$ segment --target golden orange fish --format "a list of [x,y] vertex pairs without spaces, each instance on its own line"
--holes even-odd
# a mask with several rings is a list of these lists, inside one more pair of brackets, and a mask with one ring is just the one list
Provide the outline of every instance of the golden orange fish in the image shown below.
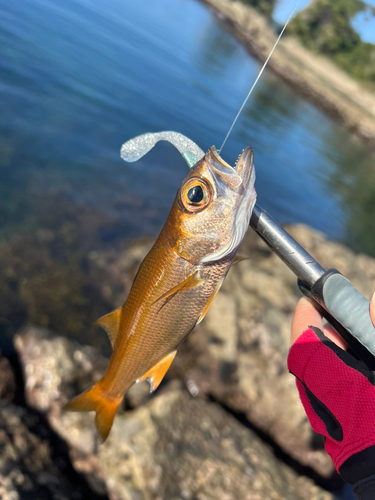
[[[181,185],[167,220],[155,244],[142,262],[127,299],[124,305],[99,319],[98,323],[106,329],[112,342],[113,350],[106,373],[100,381],[66,405],[66,409],[74,411],[95,411],[97,429],[102,443],[107,438],[117,411],[128,388],[137,381],[149,380],[151,392],[156,389],[173,361],[178,346],[204,317],[210,305],[235,259],[236,253],[246,233],[256,198],[252,148],[244,149],[234,169],[222,159],[214,147],[210,148],[206,155],[190,140],[179,134],[170,133],[147,134],[129,142],[131,148],[138,141],[133,159],[137,159],[150,149],[160,139],[168,140],[177,146],[189,164],[195,163]],[[192,153],[186,142],[196,148]],[[199,162],[194,161],[203,155]]]

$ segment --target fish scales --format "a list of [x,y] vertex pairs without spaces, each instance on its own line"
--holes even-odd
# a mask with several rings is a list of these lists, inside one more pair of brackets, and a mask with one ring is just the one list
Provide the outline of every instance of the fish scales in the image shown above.
[[[118,339],[105,377],[108,382],[108,391],[111,395],[116,396],[122,393],[125,379],[131,385],[162,358],[174,350],[194,327],[206,304],[220,281],[229,269],[233,258],[224,260],[209,266],[205,265],[195,266],[177,256],[174,251],[166,246],[164,238],[160,237],[143,262],[140,268],[133,286],[122,312],[121,323],[121,330],[128,332],[127,336],[124,335]],[[198,270],[203,283],[195,288],[181,292],[171,301],[153,304],[157,299]],[[155,266],[160,266],[160,274],[155,272]],[[161,280],[159,275],[163,275],[167,279]],[[142,336],[137,335],[138,331],[142,331]]]

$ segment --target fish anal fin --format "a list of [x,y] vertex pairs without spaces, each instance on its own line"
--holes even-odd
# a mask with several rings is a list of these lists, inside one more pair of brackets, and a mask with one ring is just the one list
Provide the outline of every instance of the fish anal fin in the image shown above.
[[149,370],[140,378],[136,382],[147,380],[149,380],[150,384],[150,393],[157,389],[173,361],[176,355],[176,350],[166,356]]
[[237,254],[234,259],[232,265],[234,265],[240,262],[245,260],[249,260],[250,258],[250,257],[239,255]]
[[121,307],[118,308],[103,316],[96,321],[96,324],[98,324],[104,328],[108,334],[113,348],[114,346],[119,329],[120,322],[121,316]]
[[164,299],[168,299],[167,302],[172,299],[174,295],[175,295],[179,292],[188,290],[196,287],[203,283],[203,282],[199,275],[199,271],[197,271],[194,273],[185,280],[176,286],[169,290],[160,297],[154,301],[152,305],[156,304]]
[[64,408],[65,410],[82,412],[87,411],[96,411],[96,427],[102,444],[107,438],[112,426],[115,416],[124,396],[116,397],[110,397],[103,389],[100,381],[93,386],[67,403]]
[[209,299],[196,324],[197,325],[203,320],[209,309],[212,303],[222,284],[224,280],[224,278],[222,278],[218,283],[214,291]]

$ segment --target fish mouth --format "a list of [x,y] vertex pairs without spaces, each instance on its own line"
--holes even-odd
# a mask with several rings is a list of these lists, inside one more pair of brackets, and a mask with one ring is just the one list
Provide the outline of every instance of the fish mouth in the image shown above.
[[241,177],[243,184],[247,185],[248,182],[252,176],[254,171],[254,150],[250,147],[248,147],[242,151],[237,160],[234,168],[235,168],[237,175]]
[[251,147],[246,148],[240,155],[234,168],[232,167],[221,158],[215,148],[211,147],[206,157],[211,167],[223,180],[232,190],[236,191],[236,199],[234,207],[234,213],[231,236],[224,246],[213,253],[204,257],[200,262],[207,263],[221,259],[229,255],[234,255],[241,243],[246,233],[249,226],[250,219],[256,200],[255,180],[254,153]]
[[250,147],[246,148],[239,156],[236,162],[235,167],[231,167],[225,160],[223,160],[214,146],[212,146],[207,152],[206,159],[214,172],[222,178],[231,189],[236,190],[242,185],[243,188],[247,189],[254,169],[254,150]]

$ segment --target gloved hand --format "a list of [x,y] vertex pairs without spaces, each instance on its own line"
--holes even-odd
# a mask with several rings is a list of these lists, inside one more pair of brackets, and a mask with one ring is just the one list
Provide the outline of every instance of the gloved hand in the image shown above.
[[[292,323],[292,345],[288,359],[288,368],[295,377],[301,400],[313,429],[325,437],[325,448],[335,464],[336,469],[345,481],[353,485],[353,491],[360,500],[375,500],[375,373],[367,369],[363,362],[357,360],[346,351],[347,346],[331,326],[323,327],[322,317],[306,298],[302,298],[298,304]],[[370,303],[370,315],[375,326],[375,303],[374,296]]]

